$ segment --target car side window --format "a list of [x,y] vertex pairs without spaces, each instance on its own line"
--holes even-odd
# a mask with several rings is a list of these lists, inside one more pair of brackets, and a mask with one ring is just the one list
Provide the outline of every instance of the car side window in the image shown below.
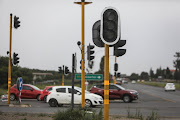
[[109,85],[109,89],[118,90],[119,88],[117,86],[113,85]]
[[65,93],[66,93],[66,88],[58,88],[57,87],[56,92]]
[[24,90],[31,90],[32,88],[28,86],[24,86],[24,84],[22,88]]
[[[72,88],[68,88],[68,93],[72,93]],[[74,94],[77,94],[78,91],[74,89]]]
[[47,89],[47,91],[51,91],[52,90],[52,86],[51,88]]

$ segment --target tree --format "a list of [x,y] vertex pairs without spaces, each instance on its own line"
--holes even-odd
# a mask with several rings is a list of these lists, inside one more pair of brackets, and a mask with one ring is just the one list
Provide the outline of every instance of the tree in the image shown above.
[[138,80],[139,79],[139,75],[135,73],[133,73],[130,75],[130,79],[133,80]]
[[173,56],[177,58],[176,59],[173,63],[174,63],[174,67],[179,71],[180,71],[180,52],[176,52],[176,55]]
[[104,56],[102,56],[100,63],[100,67],[99,71],[98,71],[94,73],[100,74],[104,74]]
[[155,77],[154,72],[151,67],[150,72],[150,76],[152,80],[154,77]]
[[148,80],[149,78],[149,76],[147,72],[142,72],[140,76],[140,78],[144,80]]
[[170,71],[169,67],[166,68],[165,77],[167,79],[171,79],[172,77],[172,75]]

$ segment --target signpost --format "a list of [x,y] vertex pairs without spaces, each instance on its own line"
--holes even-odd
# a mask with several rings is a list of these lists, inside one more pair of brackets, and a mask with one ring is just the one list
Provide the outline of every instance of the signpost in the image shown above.
[[18,98],[19,102],[20,103],[21,103],[21,99],[20,99],[22,87],[23,85],[23,79],[20,77],[18,77],[17,82],[17,88],[19,91],[19,100]]
[[[101,74],[86,74],[85,76],[85,80],[91,81],[95,80],[93,81],[99,81],[103,80],[103,75]],[[81,74],[75,74],[75,79],[77,80],[81,80]]]

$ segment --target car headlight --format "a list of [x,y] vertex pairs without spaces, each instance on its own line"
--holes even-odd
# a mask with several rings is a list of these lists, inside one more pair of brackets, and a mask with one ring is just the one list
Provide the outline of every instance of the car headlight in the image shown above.
[[129,92],[132,94],[136,95],[138,93],[136,92]]

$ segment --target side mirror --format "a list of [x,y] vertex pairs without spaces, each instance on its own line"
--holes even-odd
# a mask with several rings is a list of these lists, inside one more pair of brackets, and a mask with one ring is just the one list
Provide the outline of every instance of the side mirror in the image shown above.
[[77,92],[77,95],[81,95],[81,92]]
[[34,89],[31,89],[32,92]]

